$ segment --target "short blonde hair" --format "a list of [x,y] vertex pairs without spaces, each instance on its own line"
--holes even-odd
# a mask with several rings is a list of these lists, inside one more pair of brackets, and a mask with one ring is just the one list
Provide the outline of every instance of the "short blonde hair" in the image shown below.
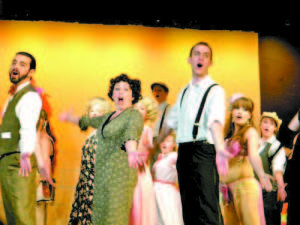
[[148,97],[144,97],[136,104],[144,104],[144,105],[146,109],[146,120],[150,121],[151,122],[156,122],[158,114],[158,106],[157,104],[152,98]]
[[91,99],[90,99],[87,104],[86,107],[85,112],[86,116],[87,114],[88,116],[91,109],[94,105],[99,105],[103,113],[103,115],[108,113],[112,111],[112,107],[109,101],[103,98],[99,97],[95,97]]

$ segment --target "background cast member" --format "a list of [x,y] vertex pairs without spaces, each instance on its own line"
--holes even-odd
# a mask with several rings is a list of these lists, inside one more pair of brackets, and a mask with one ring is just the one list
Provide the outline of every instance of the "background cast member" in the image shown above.
[[182,211],[180,195],[178,188],[178,180],[176,168],[177,157],[176,146],[176,137],[174,133],[169,134],[160,145],[162,152],[159,156],[153,167],[153,176],[156,206],[157,225],[183,225]]
[[138,146],[138,152],[143,153],[146,158],[142,160],[146,162],[138,168],[138,179],[134,194],[133,205],[131,215],[130,225],[157,225],[155,212],[155,199],[153,186],[152,177],[149,167],[149,160],[145,160],[149,158],[149,152],[153,147],[153,124],[157,118],[157,105],[154,100],[148,97],[142,97],[144,98],[134,105],[135,109],[139,110],[143,117],[144,122],[144,126],[142,134]]
[[[41,157],[47,167],[47,171],[51,171],[51,177],[53,177],[54,168],[55,148],[55,143],[56,139],[52,133],[47,113],[44,109],[43,111],[42,109],[38,129],[38,135],[39,149],[36,153],[38,158]],[[49,182],[41,177],[38,172],[38,180],[37,197],[36,202],[37,200],[37,224],[46,225],[47,223],[47,204],[54,201],[54,197],[53,192],[54,194],[53,186],[49,184]]]
[[[72,205],[72,209],[70,214],[69,225],[83,224],[92,224],[92,219],[93,194],[94,188],[95,164],[95,157],[97,145],[98,141],[96,133],[97,129],[94,129],[88,136],[86,140],[82,149],[81,158],[81,166],[79,178],[78,182],[76,186],[74,201]],[[85,115],[91,118],[105,115],[111,111],[111,105],[108,101],[100,97],[91,98],[87,104]],[[79,118],[73,115],[69,112],[60,115],[60,119],[64,121],[78,124]]]
[[282,203],[286,197],[285,187],[283,179],[283,175],[285,170],[286,159],[286,155],[285,151],[280,142],[276,139],[276,135],[278,131],[282,121],[277,116],[276,112],[264,112],[261,117],[261,121],[260,128],[262,136],[260,140],[259,147],[259,152],[262,162],[265,173],[270,175],[274,177],[273,188],[271,192],[263,191],[263,198],[264,212],[267,225],[281,225],[281,217]]
[[294,140],[297,134],[299,134],[300,128],[300,111],[298,111],[290,122],[287,127],[283,126],[279,133],[280,135],[278,138],[287,148],[292,149],[294,148],[292,158],[287,161],[286,170],[284,176],[285,182],[287,182],[287,196],[288,200],[287,221],[287,225],[295,225],[300,224],[300,219],[298,210],[299,206],[300,196],[298,183],[299,183],[297,177],[299,177],[300,165],[300,136],[298,135],[294,146],[293,148],[293,144]]
[[[167,98],[169,93],[169,89],[167,85],[161,82],[156,82],[151,85],[152,94],[154,98],[158,105],[158,114],[156,122],[154,128],[154,140],[158,137],[164,125],[166,116],[170,107],[168,106],[170,106],[167,102]],[[151,158],[150,165],[150,169],[152,169],[152,167],[158,156],[161,152],[161,151],[162,150],[158,149],[157,150]]]

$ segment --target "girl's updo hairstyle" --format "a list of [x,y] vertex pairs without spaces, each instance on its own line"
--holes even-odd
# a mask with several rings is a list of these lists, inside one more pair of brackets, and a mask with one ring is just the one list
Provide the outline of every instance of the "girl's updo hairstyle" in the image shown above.
[[120,75],[110,80],[110,85],[108,95],[108,96],[113,102],[113,98],[112,98],[115,85],[120,82],[125,82],[129,84],[130,88],[132,91],[132,98],[133,96],[132,104],[133,104],[137,103],[141,98],[142,100],[141,89],[141,84],[140,80],[136,79],[133,79],[129,78],[127,74],[120,74]]

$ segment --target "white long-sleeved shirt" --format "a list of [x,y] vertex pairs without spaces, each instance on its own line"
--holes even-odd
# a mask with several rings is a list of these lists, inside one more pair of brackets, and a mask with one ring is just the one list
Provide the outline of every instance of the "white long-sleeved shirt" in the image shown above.
[[[37,131],[36,126],[39,119],[41,108],[42,110],[42,101],[38,93],[34,92],[29,92],[24,94],[16,106],[15,110],[16,114],[19,119],[21,128],[20,129],[20,133],[19,150],[23,153],[33,153],[36,147],[37,143]],[[17,88],[16,93],[18,92],[28,85],[30,85],[30,82],[26,82]],[[3,116],[5,112],[9,102],[12,100],[13,96],[10,96],[4,106],[3,111]]]
[[[181,106],[180,106],[183,90],[179,94],[176,102],[173,106],[169,111],[167,115],[165,123],[169,127],[177,131],[177,143],[181,143],[190,142],[194,141],[192,134],[194,123],[204,94],[209,86],[215,83],[208,74],[205,78],[196,84],[191,81],[188,86],[188,88],[185,93]],[[210,129],[212,125],[216,121],[224,125],[225,121],[225,93],[223,88],[219,85],[212,87],[207,97],[203,112],[200,121],[200,126],[198,126],[198,132],[196,140],[205,140],[210,143],[214,144],[212,133]]]
[[[285,169],[286,161],[286,154],[284,148],[281,148],[275,157],[273,158],[271,167],[274,175],[276,172],[280,172],[284,173]],[[269,142],[272,145],[268,153],[268,155],[269,157],[273,155],[280,145],[280,143],[276,138],[274,135],[270,137],[270,138],[266,140],[260,139],[259,152],[260,154]]]

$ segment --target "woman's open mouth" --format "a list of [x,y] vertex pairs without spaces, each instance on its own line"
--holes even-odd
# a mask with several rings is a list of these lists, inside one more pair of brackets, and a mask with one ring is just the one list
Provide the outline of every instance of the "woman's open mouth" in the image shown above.
[[123,97],[119,97],[118,99],[118,103],[121,104],[125,101],[124,100]]

